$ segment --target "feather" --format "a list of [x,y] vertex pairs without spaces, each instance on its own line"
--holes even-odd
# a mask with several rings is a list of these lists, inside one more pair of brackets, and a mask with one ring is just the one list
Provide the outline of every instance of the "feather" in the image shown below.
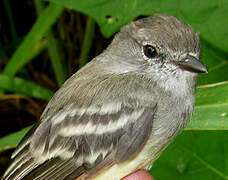
[[[75,163],[75,159],[73,158],[65,160],[63,160],[59,158],[55,158],[48,161],[41,165],[37,168],[33,170],[30,174],[25,177],[25,180],[32,180],[30,179],[37,180],[45,180],[49,179],[62,180],[66,178],[71,174],[78,169],[78,167]],[[76,177],[81,175],[82,171],[78,171],[79,174],[74,173],[75,177],[70,180],[72,180]]]
[[33,169],[37,167],[39,165],[34,159],[31,155],[28,145],[27,145],[19,152],[17,154],[14,158],[10,165],[5,173],[4,178],[7,179],[21,179],[28,173]]
[[[152,116],[154,112],[153,105],[151,109],[145,96],[148,94],[139,82],[136,77],[131,77],[131,81],[124,76],[113,75],[108,78],[102,78],[93,82],[94,87],[100,85],[98,89],[90,88],[91,84],[81,84],[79,89],[74,90],[74,96],[70,99],[61,101],[65,93],[69,91],[65,88],[73,88],[67,86],[68,82],[62,87],[65,92],[60,89],[50,102],[43,114],[40,121],[29,133],[15,151],[13,155],[13,161],[3,177],[7,180],[19,180],[23,178],[28,179],[70,179],[74,176],[78,176],[81,174],[92,176],[115,162],[119,162],[132,156],[141,148],[151,130],[151,125],[147,126],[148,130],[142,131],[142,127],[138,125],[141,123],[147,125],[153,121]],[[140,96],[140,104],[134,95],[135,89],[131,87],[136,85],[136,89],[144,91],[144,94]],[[140,138],[139,142],[135,140],[134,134],[130,131],[135,131]],[[128,88],[128,97],[119,89]],[[87,94],[78,92],[81,88],[87,89]],[[129,140],[133,137],[133,141],[125,142],[125,140]],[[86,101],[81,101],[81,96],[86,99]],[[115,92],[117,96],[109,96]],[[73,79],[77,81],[74,76],[69,81]],[[136,130],[140,127],[140,132]],[[124,143],[129,144],[124,147]],[[109,158],[112,153],[112,159]],[[122,157],[127,154],[126,158]],[[55,107],[52,106],[55,102]]]
[[[66,179],[70,180],[75,178],[82,179],[119,179],[136,169],[148,167],[159,156],[162,151],[183,128],[188,121],[193,111],[194,103],[196,70],[207,73],[206,67],[199,62],[200,47],[199,38],[189,26],[173,17],[164,15],[156,15],[129,24],[122,28],[121,32],[117,34],[109,47],[101,54],[67,80],[50,101],[43,113],[39,122],[22,141],[12,156],[13,161],[4,175],[6,180],[35,179],[43,180],[52,179]],[[151,46],[155,51],[157,56],[152,56],[145,53],[145,46]]]

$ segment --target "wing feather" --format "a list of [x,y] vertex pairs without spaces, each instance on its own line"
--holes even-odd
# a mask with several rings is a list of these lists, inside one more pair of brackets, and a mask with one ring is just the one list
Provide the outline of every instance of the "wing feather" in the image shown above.
[[147,112],[144,112],[140,118],[142,120],[138,121],[137,121],[130,126],[128,127],[127,131],[119,140],[116,154],[115,161],[118,163],[122,162],[128,159],[134,155],[144,144],[148,138],[151,133],[153,121],[153,117],[156,111],[156,105],[151,111],[150,109],[144,110]]
[[[72,179],[80,175],[84,172],[86,173],[93,172],[90,175],[110,166],[114,162],[121,162],[131,157],[142,147],[151,131],[151,128],[155,111],[156,104],[152,102],[147,102],[146,94],[150,94],[144,91],[149,89],[143,87],[135,77],[130,84],[135,87],[130,89],[125,86],[129,84],[129,79],[124,79],[115,78],[111,80],[105,77],[102,82],[96,81],[92,89],[90,84],[86,83],[85,87],[80,85],[76,86],[73,93],[77,96],[67,100],[63,98],[65,91],[70,92],[68,88],[73,88],[68,82],[57,92],[50,104],[56,104],[56,108],[49,104],[41,118],[42,118],[38,125],[33,128],[18,147],[12,157],[14,158],[12,163],[9,167],[4,176],[5,180],[36,179],[42,180],[49,179]],[[144,95],[139,97],[140,103],[134,95],[135,91],[141,91]],[[86,94],[77,93],[77,88],[89,90]],[[128,92],[123,93],[120,89],[128,88]],[[98,82],[101,89],[95,90]],[[138,82],[138,87],[134,83]],[[82,101],[87,98],[87,101]],[[111,95],[116,94],[116,96]]]
[[68,159],[69,160],[64,160],[57,158],[55,158],[49,161],[48,161],[37,168],[33,171],[27,176],[26,175],[25,180],[32,180],[30,179],[37,180],[47,180],[49,179],[62,180],[77,169],[74,158]]
[[4,178],[7,179],[21,179],[33,169],[37,167],[39,165],[34,159],[31,155],[28,145],[27,145],[17,154],[13,160],[5,173]]

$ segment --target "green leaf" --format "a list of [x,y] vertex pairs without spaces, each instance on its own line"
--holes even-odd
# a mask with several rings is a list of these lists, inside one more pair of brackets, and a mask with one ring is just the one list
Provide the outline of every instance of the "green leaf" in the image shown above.
[[118,31],[121,26],[129,22],[135,18],[137,16],[141,14],[150,14],[155,13],[156,9],[152,7],[159,7],[159,1],[152,1],[148,0],[144,1],[140,0],[133,0],[135,1],[129,0],[120,1],[114,0],[113,1],[107,0],[83,0],[85,1],[77,0],[47,0],[50,1],[50,2],[65,6],[67,8],[73,9],[89,15],[90,16],[94,18],[99,25],[103,34],[107,37],[111,36],[114,32]]
[[86,0],[82,1],[78,0],[47,0],[49,1],[89,15],[98,23],[104,36],[108,37],[119,30],[121,26],[131,21],[136,17],[140,15],[151,15],[155,13],[163,13],[176,16],[180,18],[187,23],[189,23],[195,30],[200,33],[202,48],[202,59],[209,69],[209,74],[205,75],[206,74],[201,75],[198,82],[200,84],[205,84],[214,83],[227,80],[228,78],[228,55],[227,51],[228,47],[228,38],[227,33],[228,25],[227,21],[228,11],[228,1],[224,0],[217,1],[197,0],[186,1],[172,0],[133,0],[135,1],[129,0],[120,1],[114,0],[113,1],[107,0]]
[[228,54],[225,53],[216,48],[211,44],[210,44],[207,42],[202,38],[201,39],[201,51],[203,63],[205,64],[208,69],[208,74],[202,74],[199,76],[197,84],[200,85],[205,84],[209,84],[218,82],[225,81],[228,79],[228,72],[227,74],[228,68]]
[[228,131],[185,131],[175,139],[175,140],[165,151],[161,156],[154,164],[150,172],[156,180],[165,180],[169,179],[178,180],[206,180],[217,180],[228,179]]
[[191,24],[196,30],[200,32],[205,39],[216,46],[225,51],[227,50],[228,38],[227,34],[228,24],[226,23],[227,19],[223,17],[228,17],[228,1],[224,0],[219,1],[195,0],[188,1],[170,0],[133,0],[135,1],[129,0],[120,1],[114,0],[113,1],[107,0],[83,0],[85,1],[77,0],[48,0],[51,2],[59,4],[71,9],[73,9],[82,12],[91,16],[95,19],[100,26],[102,31],[105,36],[110,36],[119,29],[122,25],[127,23],[132,20],[136,17],[140,15],[151,15],[155,13],[165,13],[179,17],[185,21]]
[[29,127],[27,127],[15,133],[13,133],[7,136],[0,138],[0,152],[1,152],[8,149],[16,147],[21,140],[23,136],[24,137],[26,133],[30,130],[31,126]]
[[222,82],[220,83],[201,86],[197,89],[196,98],[196,102],[195,111],[193,116],[191,120],[186,129],[203,130],[228,130],[228,82]]
[[36,84],[32,82],[27,81],[20,78],[8,76],[9,75],[0,74],[0,88],[4,90],[25,95],[36,98],[38,98],[46,100],[50,100],[53,95],[53,92],[50,90]]
[[12,76],[24,65],[30,61],[29,57],[32,57],[33,51],[34,50],[35,46],[47,32],[50,28],[56,21],[57,19],[61,14],[63,10],[63,7],[58,5],[54,4],[51,3],[45,10],[43,13],[36,22],[30,31],[26,36],[24,40],[13,55],[10,61],[7,65],[4,70],[4,73],[9,75]]
[[[55,38],[53,33],[51,29],[47,32],[46,38],[47,40],[47,46],[50,58],[55,75],[56,78],[58,83],[59,87],[64,83],[66,76],[65,69],[64,71],[63,65],[61,61],[61,58],[59,52],[57,40]],[[36,6],[37,13],[39,16],[41,15],[44,9],[44,5],[42,1],[38,0],[34,0],[35,8]]]

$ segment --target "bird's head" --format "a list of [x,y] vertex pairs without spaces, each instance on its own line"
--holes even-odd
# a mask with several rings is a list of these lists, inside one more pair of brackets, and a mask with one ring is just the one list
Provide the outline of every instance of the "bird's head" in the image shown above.
[[111,67],[113,71],[124,72],[136,72],[150,74],[150,73],[160,75],[165,77],[166,76],[184,74],[194,76],[198,73],[203,73],[208,72],[206,68],[200,61],[200,42],[198,34],[194,32],[190,26],[175,17],[161,14],[155,15],[132,22],[124,26],[116,36],[111,44],[108,48],[107,51],[110,56],[109,61],[112,63]]

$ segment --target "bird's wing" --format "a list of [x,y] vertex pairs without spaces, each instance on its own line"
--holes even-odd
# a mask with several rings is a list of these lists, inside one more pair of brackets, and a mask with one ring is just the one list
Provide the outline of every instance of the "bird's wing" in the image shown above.
[[[156,105],[152,106],[141,106],[134,98],[126,97],[117,98],[111,103],[101,103],[101,106],[92,103],[86,108],[82,106],[78,108],[77,103],[73,104],[69,103],[64,105],[58,112],[51,116],[45,116],[46,120],[41,121],[38,125],[31,130],[30,135],[25,138],[13,154],[13,160],[5,174],[5,179],[15,180],[26,179],[37,179],[41,180],[54,179],[58,180],[67,179],[73,179],[83,173],[94,173],[94,169],[99,170],[114,163],[118,163],[128,159],[132,156],[140,149],[147,139],[151,132],[153,117],[156,110]],[[100,94],[104,94],[102,90]]]

